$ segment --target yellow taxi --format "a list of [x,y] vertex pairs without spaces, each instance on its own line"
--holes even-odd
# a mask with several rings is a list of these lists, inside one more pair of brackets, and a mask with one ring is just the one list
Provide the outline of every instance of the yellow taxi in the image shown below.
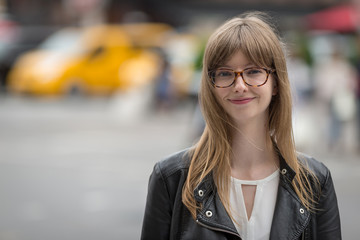
[[10,90],[16,93],[27,93],[39,95],[49,94],[53,95],[79,93],[94,95],[110,94],[116,91],[124,91],[145,85],[154,80],[160,73],[161,57],[157,51],[153,51],[152,47],[158,47],[163,43],[167,33],[172,31],[171,27],[165,24],[155,23],[148,23],[144,24],[110,25],[101,25],[82,28],[64,28],[50,37],[35,50],[26,53],[19,58],[10,72],[7,79]]

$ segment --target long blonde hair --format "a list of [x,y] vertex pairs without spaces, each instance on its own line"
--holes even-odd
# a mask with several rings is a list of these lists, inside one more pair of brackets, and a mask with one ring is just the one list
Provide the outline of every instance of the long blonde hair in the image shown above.
[[199,98],[206,126],[201,138],[191,151],[191,160],[187,179],[183,187],[182,198],[183,202],[195,218],[199,207],[194,198],[194,188],[211,172],[220,198],[229,214],[230,159],[232,152],[232,137],[233,124],[230,117],[221,106],[214,95],[214,88],[209,77],[209,71],[224,64],[235,52],[240,50],[250,61],[260,66],[276,70],[273,76],[277,84],[278,92],[273,98],[269,106],[269,117],[268,130],[272,141],[289,166],[297,173],[292,184],[301,201],[309,210],[313,209],[315,198],[307,175],[308,171],[305,165],[298,163],[292,128],[292,103],[290,86],[287,71],[283,44],[275,30],[266,20],[269,16],[258,12],[253,12],[231,19],[218,28],[209,38],[204,54],[201,84]]

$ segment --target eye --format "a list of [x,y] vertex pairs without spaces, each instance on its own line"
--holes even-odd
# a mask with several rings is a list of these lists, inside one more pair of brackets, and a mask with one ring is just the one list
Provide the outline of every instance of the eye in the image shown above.
[[216,77],[228,77],[233,75],[233,72],[232,72],[228,70],[217,70],[215,76]]
[[263,69],[259,68],[251,68],[253,69],[249,69],[245,71],[245,74],[250,75],[254,75],[266,73],[265,72]]

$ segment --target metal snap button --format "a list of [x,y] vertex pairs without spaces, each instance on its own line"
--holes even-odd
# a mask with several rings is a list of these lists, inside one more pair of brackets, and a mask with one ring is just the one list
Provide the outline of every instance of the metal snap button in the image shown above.
[[300,213],[303,214],[305,213],[303,212],[305,212],[303,208],[300,208]]
[[198,193],[201,198],[204,194],[204,191],[203,190],[199,190]]
[[212,217],[213,214],[212,211],[208,211],[210,210],[206,211],[206,213],[205,213],[207,217],[210,217],[208,218]]
[[284,176],[287,172],[287,171],[285,168],[281,170],[281,172]]

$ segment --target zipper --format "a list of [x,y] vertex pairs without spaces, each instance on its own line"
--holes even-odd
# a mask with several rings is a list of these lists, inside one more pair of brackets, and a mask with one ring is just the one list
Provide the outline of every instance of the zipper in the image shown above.
[[223,229],[209,226],[203,223],[202,223],[197,219],[196,218],[196,222],[200,225],[211,230],[223,232],[234,235],[240,238],[241,239],[240,235],[230,231]]

